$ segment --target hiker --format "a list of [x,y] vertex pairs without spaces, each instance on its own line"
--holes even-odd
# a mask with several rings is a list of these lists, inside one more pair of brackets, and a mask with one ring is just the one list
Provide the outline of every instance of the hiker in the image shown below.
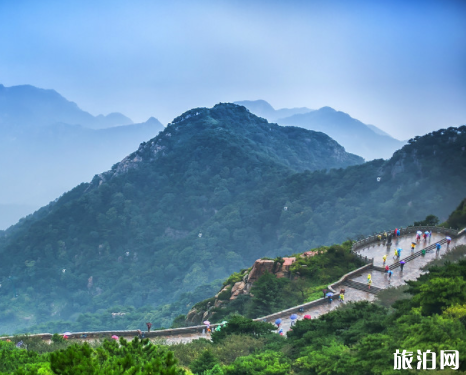
[[385,267],[385,272],[388,272],[389,271],[389,267],[387,264]]
[[340,297],[340,302],[343,303],[344,301],[344,294],[341,294],[340,292],[339,299]]
[[400,262],[400,268],[402,272],[403,270],[403,266],[404,268],[405,262],[403,261]]
[[441,247],[440,243],[436,243],[436,252],[439,252],[441,248]]
[[381,241],[382,239],[382,235],[380,234],[377,235],[378,241]]
[[396,249],[398,250],[397,258],[399,259],[400,258],[402,249],[400,248]]
[[323,298],[325,298],[327,293],[327,289],[324,289],[322,290],[323,294]]
[[446,237],[447,242],[447,246],[449,246],[451,242],[451,237]]
[[398,238],[401,234],[401,233],[400,229],[397,229],[397,236]]
[[390,270],[388,272],[388,279],[390,285],[391,279],[393,272],[394,271]]
[[397,237],[398,229],[395,229],[394,232],[394,237],[396,238]]
[[423,235],[424,241],[428,240],[427,239],[427,235],[425,232]]
[[372,282],[372,279],[368,279],[368,286],[369,290],[370,290]]
[[383,257],[383,265],[385,265],[387,257],[386,253]]
[[142,340],[144,337],[144,335],[140,329],[137,330],[138,336],[138,338]]
[[149,322],[146,323],[146,324],[148,331],[149,334],[150,332],[150,328],[151,330],[152,324]]
[[392,234],[390,233],[387,238],[387,246],[390,246],[392,239]]
[[345,289],[342,288],[340,291],[341,292],[339,293],[344,295],[345,293]]
[[429,234],[429,240],[432,236],[432,231],[430,231]]
[[371,276],[370,272],[367,276],[367,279],[368,281],[371,280]]
[[411,244],[411,250],[414,251],[415,249],[416,244],[413,242]]
[[420,240],[420,236],[418,232],[416,235],[416,241],[419,242]]
[[395,247],[394,253],[394,257],[393,257],[395,260],[398,256],[398,251]]

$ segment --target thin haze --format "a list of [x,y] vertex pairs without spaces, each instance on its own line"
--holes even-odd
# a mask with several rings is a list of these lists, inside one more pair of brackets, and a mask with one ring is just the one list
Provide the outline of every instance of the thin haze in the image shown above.
[[0,83],[8,86],[25,84],[54,89],[92,114],[120,111],[138,123],[153,115],[165,123],[190,108],[228,101],[266,99],[276,108],[306,106],[312,108],[327,106],[346,112],[364,122],[376,125],[399,139],[405,139],[437,128],[466,124],[466,3],[461,1],[269,1],[139,1],[0,1]]

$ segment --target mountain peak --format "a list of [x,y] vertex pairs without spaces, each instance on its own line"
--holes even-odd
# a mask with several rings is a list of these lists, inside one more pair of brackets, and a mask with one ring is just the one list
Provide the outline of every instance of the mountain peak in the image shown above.
[[270,122],[277,122],[278,119],[288,117],[297,114],[307,113],[313,111],[307,107],[293,108],[284,108],[276,110],[267,101],[263,100],[258,100],[252,101],[247,100],[243,101],[238,101],[234,103],[246,107],[250,111],[258,116],[265,118]]
[[267,101],[261,99],[257,100],[249,101],[251,100],[239,101],[233,103],[243,106],[247,108],[253,107],[259,116],[260,114],[261,113],[270,113],[268,114],[275,112],[275,110],[272,105],[270,105]]
[[149,124],[160,124],[160,121],[156,118],[152,116],[144,123]]
[[[326,113],[332,113],[339,112],[341,111],[337,111],[333,108],[328,106],[324,106],[317,110],[318,111],[320,111]],[[341,113],[343,113],[342,111]]]
[[[176,159],[180,164],[184,154],[193,155],[197,154],[202,163],[209,163],[213,160],[222,159],[224,153],[240,154],[249,160],[251,158],[258,162],[268,163],[272,162],[297,171],[335,168],[362,163],[363,159],[355,155],[346,153],[344,148],[325,134],[300,128],[285,127],[274,124],[269,124],[266,120],[251,113],[246,107],[232,103],[219,103],[211,108],[194,108],[177,117],[156,137],[140,145],[139,149],[128,156],[119,163],[115,164],[111,171],[100,174],[93,181],[94,186],[134,169],[139,169],[142,164],[156,162],[160,157]],[[202,154],[197,150],[207,150],[209,151]],[[214,154],[208,156],[209,152]]]
[[326,106],[308,113],[298,114],[285,118],[280,119],[279,123],[285,125],[299,126],[307,129],[324,132],[341,144],[350,152],[363,156],[366,160],[370,160],[380,158],[388,158],[398,149],[402,147],[404,143],[397,140],[385,134],[381,134],[365,124],[344,112],[336,110],[328,106]]

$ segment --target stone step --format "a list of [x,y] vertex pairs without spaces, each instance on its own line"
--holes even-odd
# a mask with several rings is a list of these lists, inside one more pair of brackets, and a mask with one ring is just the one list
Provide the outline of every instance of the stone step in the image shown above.
[[373,286],[369,287],[368,285],[352,280],[346,280],[343,284],[352,288],[360,290],[374,294],[376,294],[382,290],[383,289]]
[[[389,266],[389,269],[392,270],[396,268],[400,267],[400,261],[403,260],[405,263],[410,261],[422,255],[422,251],[429,251],[435,249],[436,249],[436,242],[430,245],[423,249],[422,249],[417,252],[412,254],[405,258],[398,261]],[[446,238],[445,238],[437,242],[441,244],[441,245],[445,244],[447,242]]]

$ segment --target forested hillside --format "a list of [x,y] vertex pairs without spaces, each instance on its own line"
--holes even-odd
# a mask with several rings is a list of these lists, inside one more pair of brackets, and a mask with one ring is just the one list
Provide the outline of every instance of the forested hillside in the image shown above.
[[448,218],[446,225],[447,226],[455,228],[462,228],[466,227],[466,197],[460,204],[455,211],[452,212]]
[[[249,113],[245,108],[231,104],[220,104],[211,109],[194,109],[175,119],[164,131],[105,173],[96,176],[90,184],[82,184],[33,216],[4,233],[0,246],[1,281],[0,298],[2,331],[7,331],[51,320],[75,319],[83,312],[105,312],[114,305],[157,307],[183,298],[187,311],[193,303],[210,296],[220,286],[206,287],[192,299],[185,294],[250,265],[258,258],[292,254],[383,229],[407,225],[432,213],[444,220],[464,197],[466,178],[466,127],[446,129],[414,139],[388,161],[378,161],[337,169],[362,162],[359,157],[345,153],[343,148],[324,134],[297,128],[274,125]],[[173,311],[160,309],[160,315],[172,316]]]
[[134,306],[157,305],[175,300],[185,292],[193,291],[196,287],[224,277],[276,247],[274,235],[277,217],[269,216],[269,210],[280,213],[284,203],[280,197],[278,202],[261,202],[261,196],[272,197],[284,178],[299,171],[343,167],[363,162],[360,157],[346,153],[343,148],[325,134],[297,128],[274,125],[249,113],[245,108],[231,104],[222,104],[210,109],[194,109],[182,115],[157,137],[141,146],[138,150],[113,167],[111,171],[96,176],[90,184],[81,184],[55,202],[5,232],[0,245],[1,282],[3,286],[0,290],[0,326],[3,331],[49,320],[76,318],[79,313],[101,311],[116,305]]

